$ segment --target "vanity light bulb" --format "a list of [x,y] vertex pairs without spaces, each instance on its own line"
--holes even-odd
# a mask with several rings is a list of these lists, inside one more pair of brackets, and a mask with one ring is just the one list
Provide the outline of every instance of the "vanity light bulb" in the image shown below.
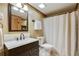
[[45,8],[45,4],[42,3],[38,6],[41,8]]
[[22,10],[18,10],[22,13],[24,13],[24,11]]
[[18,11],[19,9],[17,7],[13,7],[11,8]]
[[22,7],[21,3],[17,3],[16,6],[22,8]]
[[23,8],[23,9],[27,11],[28,11],[28,8],[25,4]]

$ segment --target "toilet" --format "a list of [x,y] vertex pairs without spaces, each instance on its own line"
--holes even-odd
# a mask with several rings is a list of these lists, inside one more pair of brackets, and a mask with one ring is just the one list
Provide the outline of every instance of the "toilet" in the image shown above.
[[59,54],[56,48],[54,47],[46,41],[44,37],[37,37],[38,40],[39,38],[39,47],[40,45],[39,50],[40,51],[39,54],[41,56],[59,56]]

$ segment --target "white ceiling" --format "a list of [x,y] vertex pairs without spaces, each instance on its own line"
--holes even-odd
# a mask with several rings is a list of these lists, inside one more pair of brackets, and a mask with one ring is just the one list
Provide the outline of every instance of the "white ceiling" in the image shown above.
[[29,3],[29,4],[40,11],[46,15],[57,12],[58,11],[66,11],[75,9],[76,5],[76,3],[45,3],[46,7],[43,9],[42,9],[37,6],[41,3]]

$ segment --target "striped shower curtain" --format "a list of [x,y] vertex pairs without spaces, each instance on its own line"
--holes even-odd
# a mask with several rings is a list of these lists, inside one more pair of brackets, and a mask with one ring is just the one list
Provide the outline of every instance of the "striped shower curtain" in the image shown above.
[[44,34],[48,43],[52,45],[53,47],[57,49],[57,50],[60,55],[60,56],[64,56],[73,55],[71,56],[75,55],[76,49],[76,39],[77,41],[76,36],[76,13],[74,10],[74,12],[61,15],[50,17],[49,17],[45,19],[44,20]]

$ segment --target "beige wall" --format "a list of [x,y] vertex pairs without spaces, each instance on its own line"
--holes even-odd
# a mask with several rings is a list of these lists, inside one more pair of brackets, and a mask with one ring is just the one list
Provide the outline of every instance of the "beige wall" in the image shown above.
[[8,19],[7,15],[8,17],[7,12],[7,4],[0,4],[0,11],[3,15],[3,19],[1,20],[0,21],[3,25],[5,27],[3,29],[6,34],[8,31],[8,25],[7,27],[8,21],[7,21]]
[[29,16],[28,15],[29,19],[29,30],[31,34],[32,37],[42,36],[43,34],[43,29],[39,31],[35,31],[34,28],[34,22],[31,21],[34,20],[41,20],[42,24],[43,22],[42,21],[44,17],[40,12],[36,11],[32,8],[30,7],[32,6],[28,6],[29,8],[29,14],[28,12]]
[[[37,21],[38,19],[42,21],[44,17],[43,15],[36,10],[32,8],[29,6],[28,18],[29,22],[29,26],[27,27],[29,27],[28,32],[23,32],[26,34],[30,33],[32,37],[35,37],[43,35],[43,34],[42,30],[38,31],[34,31],[34,27],[33,29],[34,25],[32,21],[32,20],[36,19]],[[3,28],[4,34],[8,34],[18,36],[21,32],[9,32],[8,29],[8,4],[0,4],[0,12],[4,13],[3,14],[3,20],[0,20],[0,23],[2,23],[4,27]],[[15,34],[16,34],[17,35],[15,35]]]

